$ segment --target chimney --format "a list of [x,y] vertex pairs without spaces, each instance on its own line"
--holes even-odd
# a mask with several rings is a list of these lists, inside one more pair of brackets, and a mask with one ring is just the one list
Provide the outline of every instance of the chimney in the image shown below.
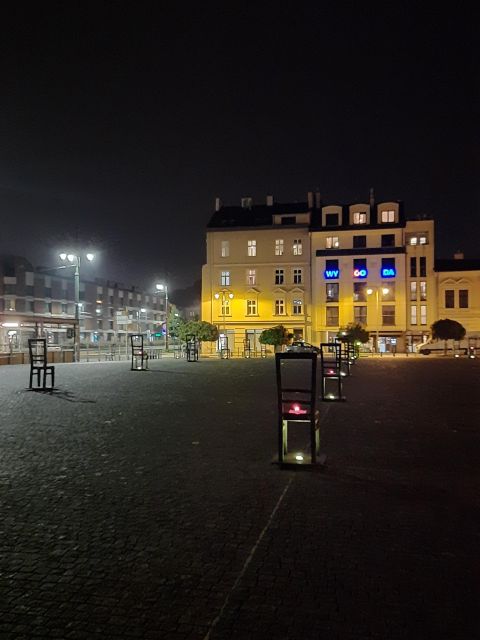
[[317,190],[315,193],[315,207],[316,209],[320,209],[321,207],[321,195],[320,191]]
[[308,207],[309,209],[313,209],[313,203],[314,201],[313,196],[313,192],[309,191],[307,194],[307,199]]
[[266,200],[266,201],[267,206],[273,206],[273,202],[274,200],[273,195],[267,195]]
[[370,188],[370,193],[369,197],[370,203],[370,207],[373,209],[375,206],[375,200],[374,187]]
[[217,213],[220,209],[222,205],[221,201],[219,197],[216,197],[215,200],[215,210]]
[[458,250],[454,253],[454,259],[457,260],[463,260],[464,258],[464,254],[462,251]]

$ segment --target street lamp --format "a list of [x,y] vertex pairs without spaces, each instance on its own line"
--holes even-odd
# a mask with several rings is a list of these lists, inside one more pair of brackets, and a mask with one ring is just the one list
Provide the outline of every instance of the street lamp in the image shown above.
[[165,324],[165,350],[168,351],[168,285],[160,283],[157,283],[156,286],[157,291],[166,293],[165,294],[166,319]]
[[[64,266],[74,268],[74,289],[75,311],[74,345],[74,361],[79,363],[80,359],[80,278],[80,273],[81,255],[63,252],[58,255],[63,262],[69,262]],[[94,253],[86,253],[85,256],[90,263],[94,258]]]
[[379,291],[380,289],[383,295],[387,295],[390,291],[388,287],[377,287],[373,288],[371,287],[366,289],[367,295],[371,295],[375,292],[376,308],[376,344],[375,346],[377,354],[379,351]]
[[214,294],[215,299],[219,300],[221,297],[221,308],[223,320],[223,328],[224,336],[226,339],[226,322],[225,320],[226,302],[234,298],[234,294],[227,289],[222,289],[221,291]]

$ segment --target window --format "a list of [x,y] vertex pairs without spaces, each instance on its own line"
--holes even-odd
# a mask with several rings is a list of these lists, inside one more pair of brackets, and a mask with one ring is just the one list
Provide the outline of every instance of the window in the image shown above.
[[10,294],[15,295],[16,293],[16,284],[6,283],[4,285],[4,293],[6,294]]
[[46,313],[52,313],[52,302],[46,302],[45,305],[45,309]]
[[426,281],[421,281],[420,284],[420,300],[422,301],[426,301],[427,299],[427,285]]
[[420,274],[419,272],[420,277],[425,277],[426,275],[426,257],[420,257],[419,262],[420,260]]
[[355,235],[357,236],[353,236],[353,248],[364,248],[367,246],[366,237],[365,235]]
[[454,308],[454,290],[445,290],[445,308]]
[[395,258],[382,258],[381,277],[385,278],[390,277],[396,277],[396,269]]
[[15,298],[5,298],[4,306],[5,310],[10,311],[15,311],[16,305],[16,303]]
[[44,297],[51,297],[52,295],[52,291],[51,287],[45,287],[44,290]]
[[256,256],[256,240],[248,240],[247,243],[247,252],[248,256],[252,257]]
[[381,222],[384,223],[391,223],[395,222],[395,211],[393,210],[385,210],[381,212]]
[[[417,236],[411,236],[409,239],[409,244],[413,246],[418,244],[418,240]],[[412,324],[414,324],[413,322]]]
[[395,235],[393,234],[382,234],[381,237],[381,246],[384,247],[394,247],[395,245]]
[[275,315],[284,315],[285,313],[285,303],[284,299],[276,299],[275,302]]
[[275,256],[279,256],[283,255],[284,251],[284,240],[282,239],[276,239],[275,242]]
[[382,305],[382,324],[385,326],[391,326],[395,325],[395,305]]
[[[387,283],[382,283],[382,287],[380,288],[381,300],[384,301],[391,301],[395,300],[395,283],[393,282],[385,282]],[[383,291],[387,291],[386,293]]]
[[295,268],[297,269],[293,269],[293,283],[296,284],[301,284],[302,282],[302,269],[300,268]]
[[367,268],[367,259],[363,258],[358,258],[353,260],[353,278],[363,278],[367,277],[368,273]]
[[325,265],[325,270],[324,274],[327,279],[339,279],[339,260],[326,260]]
[[337,237],[326,237],[326,248],[328,249],[332,249],[339,248],[339,238]]
[[276,269],[275,272],[275,284],[277,285],[284,284],[284,269]]
[[353,302],[365,302],[367,298],[366,291],[367,287],[366,283],[362,282],[354,282],[353,285]]
[[419,236],[419,244],[422,245],[428,244],[428,238],[427,234],[423,234]]
[[468,290],[459,290],[459,307],[462,308],[468,308]]
[[425,305],[421,305],[420,308],[420,324],[422,325],[426,325],[427,323],[427,306]]
[[68,305],[66,303],[62,303],[61,306],[61,312],[65,314],[68,312]]
[[416,305],[412,305],[410,308],[410,324],[412,325],[416,325],[417,323],[417,309]]
[[229,241],[221,241],[221,257],[229,257]]
[[296,216],[283,216],[281,219],[281,224],[284,225],[295,225],[296,223]]
[[33,312],[34,310],[34,302],[29,300],[26,300],[25,303],[25,311],[28,312]]
[[34,286],[28,285],[25,288],[25,292],[27,296],[34,296]]
[[339,323],[339,307],[337,306],[329,306],[331,307],[326,307],[326,325],[329,326],[333,326],[338,327]]
[[331,302],[338,302],[339,300],[339,284],[337,283],[327,283],[326,286],[326,302],[330,303]]
[[326,226],[338,226],[339,222],[339,214],[337,213],[327,213],[325,216],[325,222]]
[[353,215],[353,224],[366,224],[367,222],[367,213],[365,212],[354,212]]
[[257,300],[254,300],[250,299],[252,300],[247,300],[247,315],[257,315]]
[[230,284],[230,272],[228,271],[222,271],[221,274],[220,284],[223,286],[229,286]]
[[256,270],[254,269],[251,269],[247,270],[247,284],[250,285],[255,285],[256,283]]
[[354,306],[354,322],[357,324],[367,325],[367,307],[365,306]]
[[416,277],[417,275],[417,260],[415,257],[411,257],[410,260],[410,276],[412,277]]
[[302,240],[300,239],[294,239],[293,244],[293,255],[302,255]]
[[413,281],[410,284],[410,301],[416,301],[417,299],[417,282]]
[[303,312],[303,301],[300,299],[294,299],[293,302],[293,314],[296,315],[301,315]]
[[111,320],[109,322],[109,329],[112,330],[114,329],[114,322],[115,321]]
[[221,312],[222,316],[225,316],[230,315],[230,299],[228,298],[223,298],[221,304]]

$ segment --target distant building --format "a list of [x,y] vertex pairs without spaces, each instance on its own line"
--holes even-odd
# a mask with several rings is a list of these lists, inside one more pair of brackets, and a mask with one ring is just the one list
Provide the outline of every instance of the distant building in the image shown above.
[[[225,206],[217,199],[214,212],[207,227],[207,260],[202,272],[202,318],[219,326],[223,340],[228,337],[230,349],[240,349],[246,337],[258,349],[258,336],[265,329],[282,323],[294,335],[317,344],[334,339],[340,327],[352,322],[362,324],[371,334],[371,346],[382,351],[409,351],[429,336],[431,323],[443,316],[457,319],[470,331],[480,332],[480,261],[435,261],[434,240],[434,221],[425,217],[407,219],[401,201],[376,201],[372,189],[368,201],[344,205],[323,203],[319,193],[309,192],[305,202],[275,203],[272,196],[267,196],[266,204],[254,204],[251,198],[243,198],[239,206]],[[445,307],[445,291],[455,290],[453,306]]]
[[[67,276],[63,270],[61,275],[54,270],[38,272],[25,258],[17,256],[1,256],[0,261],[0,350],[5,351],[13,349],[26,349],[30,337],[46,337],[50,345],[73,346],[73,329],[75,321],[75,310],[73,273]],[[83,346],[102,344],[125,344],[129,333],[144,333],[151,342],[161,337],[166,317],[164,296],[157,293],[152,294],[109,280],[98,279],[94,281],[80,280],[80,339]]]

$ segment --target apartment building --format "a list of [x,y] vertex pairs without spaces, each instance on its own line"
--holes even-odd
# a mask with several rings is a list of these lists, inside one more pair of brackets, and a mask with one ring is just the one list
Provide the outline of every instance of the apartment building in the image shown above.
[[445,297],[444,291],[455,290],[459,313],[470,329],[480,331],[477,305],[479,268],[463,273],[464,261],[455,261],[455,271],[449,261],[435,263],[434,221],[425,217],[407,218],[401,201],[376,201],[372,189],[367,201],[348,204],[324,204],[319,193],[308,192],[306,202],[280,204],[269,195],[265,204],[253,204],[251,197],[242,199],[240,206],[223,206],[217,198],[214,214],[207,227],[207,260],[202,273],[202,318],[219,326],[222,340],[228,338],[230,348],[240,348],[247,336],[255,347],[262,330],[281,323],[295,335],[317,344],[332,340],[340,328],[351,322],[361,323],[371,333],[370,346],[379,351],[411,351],[430,334],[430,325],[447,311],[441,304]]
[[[73,346],[73,331],[75,323],[74,275],[59,275],[58,271],[37,271],[27,259],[17,256],[1,256],[0,261],[0,347],[3,352],[12,349],[26,349],[29,338],[37,336],[46,337],[50,345]],[[107,343],[125,344],[129,333],[139,332],[147,335],[152,340],[161,335],[166,316],[164,296],[150,293],[109,280],[98,279],[94,281],[80,280],[80,342],[85,346]]]

